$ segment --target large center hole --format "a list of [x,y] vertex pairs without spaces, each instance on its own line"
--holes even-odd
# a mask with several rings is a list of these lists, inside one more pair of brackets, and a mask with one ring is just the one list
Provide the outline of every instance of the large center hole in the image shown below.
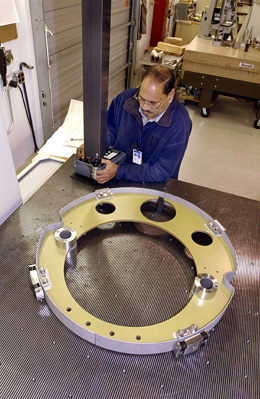
[[193,260],[186,256],[183,245],[171,235],[161,230],[161,234],[149,234],[149,223],[146,230],[144,223],[121,222],[123,223],[108,223],[92,230],[78,240],[78,254],[75,260],[66,259],[65,268],[65,280],[71,294],[81,307],[94,316],[110,323],[127,326],[140,326],[156,324],[172,317],[183,309],[189,301],[189,293],[193,284],[196,272]]

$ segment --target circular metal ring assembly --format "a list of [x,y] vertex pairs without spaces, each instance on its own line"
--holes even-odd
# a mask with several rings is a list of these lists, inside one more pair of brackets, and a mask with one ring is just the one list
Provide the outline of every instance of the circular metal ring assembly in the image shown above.
[[[192,352],[204,344],[208,337],[208,333],[222,317],[233,295],[234,289],[230,283],[236,271],[236,258],[230,242],[221,224],[194,205],[173,195],[153,190],[137,188],[118,188],[111,190],[102,190],[89,194],[74,201],[60,211],[61,222],[46,227],[42,235],[38,246],[36,266],[32,272],[37,272],[40,286],[44,292],[44,296],[49,306],[58,318],[77,335],[96,345],[119,352],[139,354],[147,354],[173,351],[178,356]],[[148,225],[157,231],[162,230],[177,238],[184,246],[186,251],[195,263],[196,275],[187,306],[168,320],[148,326],[130,327],[108,323],[90,314],[77,303],[67,288],[64,275],[64,264],[67,256],[76,256],[77,239],[90,230],[108,223],[124,222],[122,221],[141,223]],[[48,284],[43,284],[41,272],[43,268],[48,276]]]

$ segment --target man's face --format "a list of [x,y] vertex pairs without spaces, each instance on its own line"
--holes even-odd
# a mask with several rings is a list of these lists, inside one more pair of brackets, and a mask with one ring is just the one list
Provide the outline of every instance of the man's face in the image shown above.
[[174,89],[167,95],[163,93],[163,84],[156,82],[148,77],[143,80],[140,88],[138,97],[139,101],[140,107],[144,115],[149,119],[155,118],[158,115],[165,111],[168,106],[172,102],[174,94]]

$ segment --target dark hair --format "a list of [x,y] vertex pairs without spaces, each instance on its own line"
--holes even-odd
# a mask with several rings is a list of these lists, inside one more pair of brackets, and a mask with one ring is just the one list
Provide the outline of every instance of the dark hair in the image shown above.
[[149,69],[145,70],[142,81],[146,78],[150,78],[159,83],[164,83],[163,90],[164,94],[168,95],[173,88],[174,88],[175,82],[175,77],[172,72],[168,67],[159,65],[158,66],[156,65]]

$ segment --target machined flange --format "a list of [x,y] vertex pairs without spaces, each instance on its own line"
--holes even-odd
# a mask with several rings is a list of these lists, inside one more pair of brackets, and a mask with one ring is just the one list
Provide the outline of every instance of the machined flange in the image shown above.
[[[76,334],[94,344],[112,350],[125,353],[146,354],[174,351],[177,356],[192,352],[204,344],[208,337],[208,332],[216,325],[223,315],[233,295],[234,289],[230,283],[236,271],[236,259],[233,249],[224,229],[219,222],[214,220],[202,210],[187,201],[167,193],[153,190],[137,188],[118,188],[111,190],[100,190],[75,200],[60,211],[61,222],[47,226],[42,235],[38,246],[36,268],[46,301],[57,317]],[[159,228],[177,238],[184,246],[195,264],[197,274],[190,295],[190,300],[185,308],[168,320],[153,325],[137,327],[130,327],[108,323],[95,317],[83,309],[74,299],[66,286],[64,274],[64,264],[67,256],[76,256],[77,240],[85,233],[105,223],[111,223],[126,221],[148,224],[152,227]],[[166,218],[159,221],[151,215],[148,219],[144,211],[148,204],[156,204],[157,210],[166,209]],[[42,284],[42,269],[48,276],[49,284]]]

